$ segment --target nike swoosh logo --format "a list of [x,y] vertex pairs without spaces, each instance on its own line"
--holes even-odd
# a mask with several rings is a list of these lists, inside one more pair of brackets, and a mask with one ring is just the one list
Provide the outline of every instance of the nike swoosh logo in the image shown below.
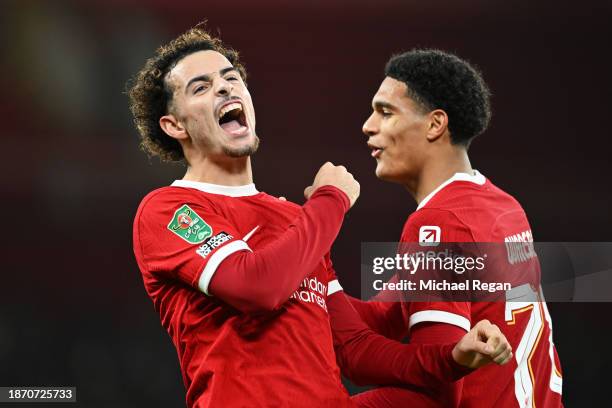
[[247,241],[249,240],[254,233],[258,230],[260,226],[258,225],[252,230],[244,236],[242,240],[246,242]]

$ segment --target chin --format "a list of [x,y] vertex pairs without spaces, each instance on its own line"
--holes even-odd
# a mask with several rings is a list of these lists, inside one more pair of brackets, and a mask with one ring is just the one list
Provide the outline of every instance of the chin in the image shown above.
[[242,143],[237,146],[224,146],[223,148],[224,152],[227,156],[237,158],[250,156],[254,154],[257,150],[259,146],[259,139],[257,136],[253,136],[253,138],[250,142],[246,143]]
[[378,179],[383,181],[390,182],[399,183],[401,178],[391,172],[387,171],[385,171],[385,169],[378,166],[375,171],[375,174]]
[[383,166],[379,163],[376,168],[375,170],[375,174],[378,179],[385,180],[387,179],[388,175]]
[[388,176],[389,175],[383,174],[379,174],[377,173],[376,175],[378,179],[384,181],[391,182],[396,181],[393,178]]

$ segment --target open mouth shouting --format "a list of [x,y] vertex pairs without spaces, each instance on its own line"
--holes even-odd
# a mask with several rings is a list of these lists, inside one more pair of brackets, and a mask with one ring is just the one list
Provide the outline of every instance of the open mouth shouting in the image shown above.
[[367,144],[370,149],[372,150],[371,155],[372,157],[377,158],[381,155],[384,149],[384,148],[381,147],[373,144],[370,142],[367,143]]
[[248,132],[248,127],[245,113],[243,107],[242,102],[238,100],[233,100],[227,102],[221,106],[218,112],[218,121],[221,128],[227,133],[234,136],[242,136]]

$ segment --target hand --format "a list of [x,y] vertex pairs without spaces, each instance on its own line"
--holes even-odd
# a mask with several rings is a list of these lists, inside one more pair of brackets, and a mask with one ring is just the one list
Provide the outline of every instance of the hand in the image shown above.
[[316,175],[312,185],[307,187],[304,191],[304,195],[306,199],[309,199],[316,189],[325,185],[330,185],[336,187],[342,191],[348,196],[351,208],[359,196],[360,189],[360,185],[347,170],[344,166],[335,166],[330,162],[326,162],[319,170]]
[[452,351],[453,359],[459,364],[469,368],[476,369],[492,362],[503,365],[510,361],[513,356],[511,347],[506,338],[498,327],[487,320],[482,320],[477,323],[456,345]]

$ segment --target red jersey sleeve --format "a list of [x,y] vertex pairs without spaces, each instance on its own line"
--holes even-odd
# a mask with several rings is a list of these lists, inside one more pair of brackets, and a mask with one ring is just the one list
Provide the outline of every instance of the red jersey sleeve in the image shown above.
[[[358,312],[359,316],[368,327],[375,332],[391,339],[400,340],[407,334],[407,326],[403,324],[401,303],[397,302],[376,301],[376,297],[368,301],[358,299],[346,294],[354,309]],[[327,269],[329,273],[328,296],[343,290],[339,282],[329,254],[325,258]]]
[[330,257],[329,253],[324,257],[328,274],[328,282],[327,297],[335,293],[343,290],[343,289],[338,279]]
[[247,243],[241,240],[234,226],[221,216],[206,202],[194,202],[189,195],[174,191],[159,190],[145,197],[138,210],[134,223],[133,237],[135,255],[143,273],[179,280],[207,294],[210,281],[220,263],[228,256],[238,251],[250,251]]
[[[474,238],[469,228],[450,211],[426,208],[417,211],[410,216],[405,225],[402,233],[401,242],[406,243],[418,243],[426,249],[434,248],[441,243],[469,243],[474,242]],[[469,302],[445,302],[433,301],[431,302],[405,302],[404,306],[409,328],[424,322],[433,322],[446,323],[460,327],[467,332],[471,327],[471,307]]]
[[[350,208],[350,203],[345,193],[332,186],[324,186],[317,189],[302,209],[301,213],[292,225],[275,241],[252,253],[244,252],[233,255],[221,264],[210,285],[211,293],[244,312],[266,312],[275,310],[281,306],[321,261],[330,262],[327,254],[339,231],[345,212]],[[337,281],[331,285],[333,291],[341,290]]]
[[[403,344],[375,333],[363,322],[344,293],[336,293],[328,298],[327,302],[338,364],[344,374],[357,384],[374,384],[381,385],[408,384],[424,388],[439,388],[442,383],[454,382],[467,374],[467,370],[453,362],[452,351],[454,344],[462,337],[455,332],[461,330],[445,329],[443,336],[437,333],[437,327],[432,328],[428,326],[420,328],[415,335],[415,344]],[[442,337],[451,344],[439,344],[438,340]],[[425,344],[428,340],[430,344]]]
[[389,302],[372,300],[364,301],[347,295],[347,297],[363,321],[375,332],[391,339],[402,340],[408,332],[408,328],[403,317],[402,306],[400,302]]

